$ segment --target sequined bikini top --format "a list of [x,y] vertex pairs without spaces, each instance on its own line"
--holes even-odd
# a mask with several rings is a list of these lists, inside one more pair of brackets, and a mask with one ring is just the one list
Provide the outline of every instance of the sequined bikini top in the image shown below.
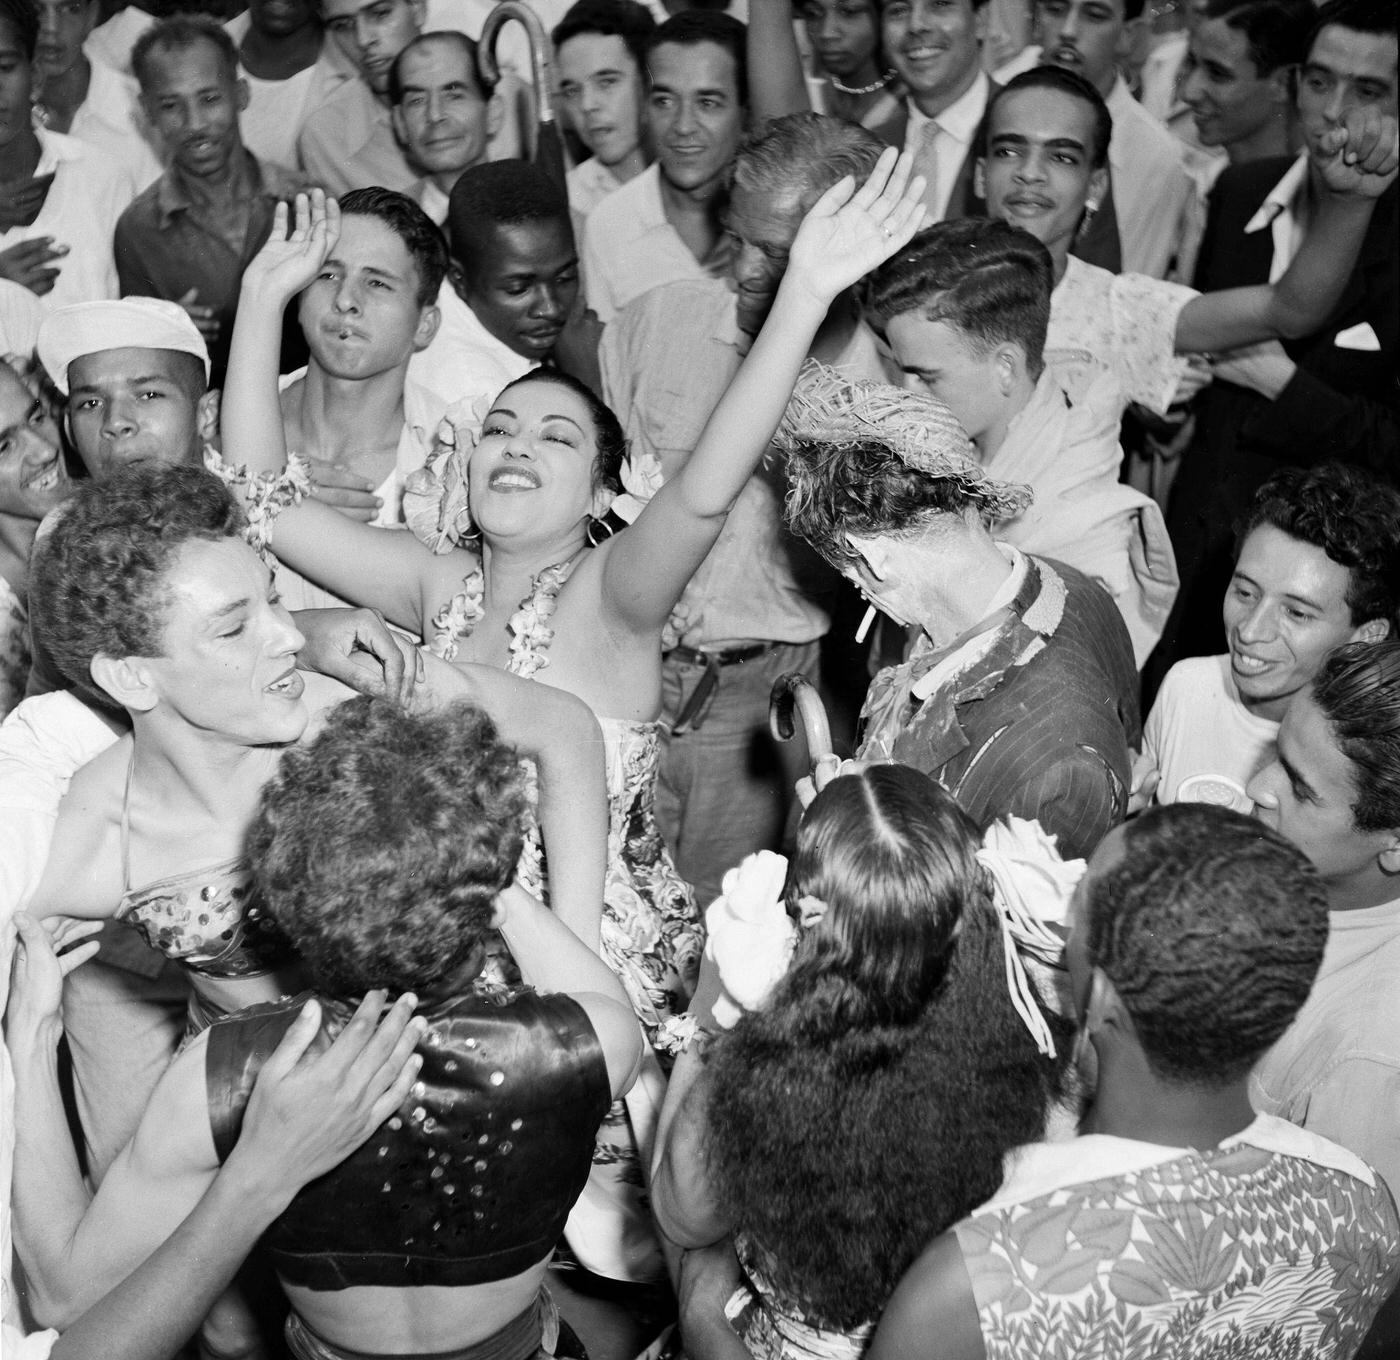
[[218,979],[245,978],[268,974],[292,961],[296,955],[290,943],[264,909],[257,894],[249,861],[242,857],[167,877],[133,891],[130,886],[129,809],[133,759],[128,765],[120,821],[120,846],[123,880],[123,895],[116,916],[134,926],[151,946],[197,975]]
[[[566,995],[540,995],[528,988],[493,987],[478,980],[465,995],[419,1006],[429,1025],[416,1046],[424,1065],[405,1105],[339,1167],[305,1187],[263,1237],[278,1274],[289,1284],[325,1291],[361,1286],[464,1286],[503,1280],[539,1264],[554,1247],[588,1176],[598,1127],[610,1104],[610,1087],[600,1042],[582,1006]],[[235,1145],[255,1078],[309,997],[305,993],[289,1001],[251,1007],[215,1022],[208,1032],[205,1071],[210,1124],[221,1163]],[[349,1019],[349,1006],[322,999],[332,1032]]]

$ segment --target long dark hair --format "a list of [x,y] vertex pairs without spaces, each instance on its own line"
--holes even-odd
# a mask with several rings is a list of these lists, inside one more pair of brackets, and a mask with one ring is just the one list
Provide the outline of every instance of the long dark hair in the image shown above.
[[[1000,933],[987,879],[976,859],[978,831],[949,795],[925,776],[899,766],[877,766],[833,782],[814,800],[799,831],[790,895],[820,897],[828,912],[801,940],[789,970],[767,1007],[746,1017],[710,1051],[705,1150],[717,1194],[774,1286],[816,1325],[848,1331],[877,1317],[898,1280],[929,1240],[990,1197],[1000,1185],[1005,1151],[1041,1136],[1049,1104],[1060,1092],[1062,1062],[1044,1059],[1009,1001]],[[1057,1038],[1068,1038],[1068,1026],[1046,1012]]]

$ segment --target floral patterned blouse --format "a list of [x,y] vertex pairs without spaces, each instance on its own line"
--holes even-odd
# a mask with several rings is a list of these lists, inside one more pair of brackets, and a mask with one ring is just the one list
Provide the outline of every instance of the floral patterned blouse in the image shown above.
[[1387,1187],[1365,1164],[1339,1146],[1271,1116],[1259,1116],[1246,1130],[1211,1150],[1174,1149],[1098,1135],[1024,1149],[997,1198],[955,1228],[974,1292],[987,1360],[1089,1360],[1238,1360],[1340,1360],[1353,1354],[1400,1275],[1400,1222]]

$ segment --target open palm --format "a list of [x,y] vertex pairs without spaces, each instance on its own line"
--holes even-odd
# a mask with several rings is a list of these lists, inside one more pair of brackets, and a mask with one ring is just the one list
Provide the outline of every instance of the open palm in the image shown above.
[[334,247],[340,232],[340,210],[337,201],[317,188],[309,193],[296,195],[294,215],[285,202],[278,203],[270,236],[249,265],[247,272],[261,285],[285,301],[304,288],[314,279]]
[[922,176],[910,177],[913,157],[887,147],[864,184],[857,188],[848,176],[823,194],[807,213],[791,248],[789,269],[817,296],[829,301],[902,248],[924,224],[922,198],[926,182]]

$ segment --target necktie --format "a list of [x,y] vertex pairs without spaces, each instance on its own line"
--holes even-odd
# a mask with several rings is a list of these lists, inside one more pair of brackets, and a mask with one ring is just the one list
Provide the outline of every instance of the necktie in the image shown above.
[[939,189],[937,140],[941,129],[937,123],[931,121],[926,123],[922,129],[920,141],[914,157],[912,175],[924,175],[926,182],[923,200],[931,222],[942,220],[944,205]]

